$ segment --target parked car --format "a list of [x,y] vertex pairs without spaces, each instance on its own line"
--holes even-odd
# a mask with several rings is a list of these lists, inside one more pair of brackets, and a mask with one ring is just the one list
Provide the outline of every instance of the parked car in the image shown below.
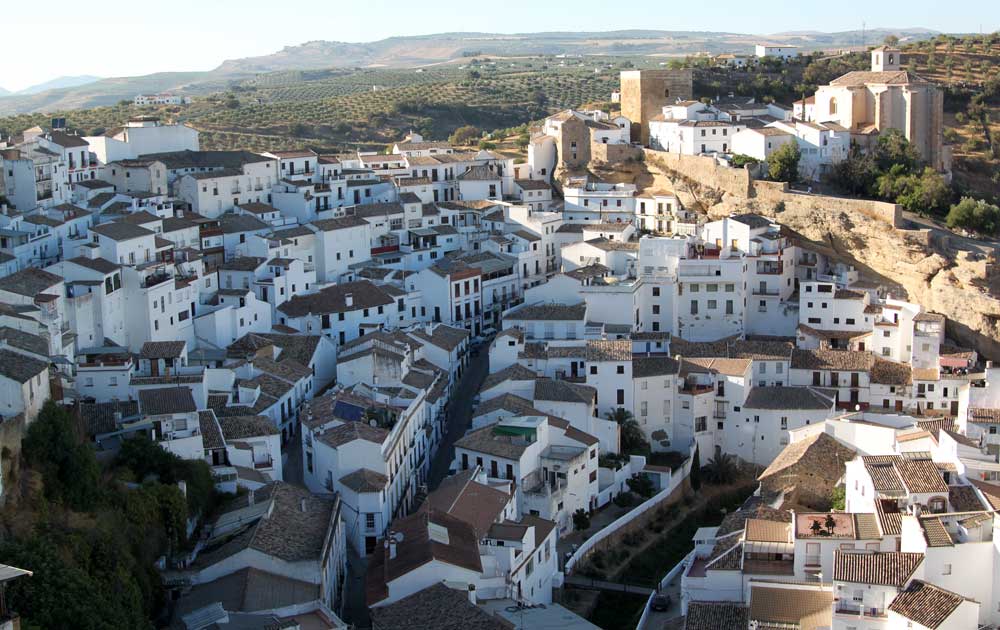
[[672,599],[670,595],[655,595],[652,600],[650,605],[651,611],[662,612],[668,611],[672,604]]

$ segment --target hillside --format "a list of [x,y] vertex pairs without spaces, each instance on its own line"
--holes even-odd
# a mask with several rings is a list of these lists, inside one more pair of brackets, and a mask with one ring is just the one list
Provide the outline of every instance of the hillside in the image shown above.
[[[201,130],[203,148],[244,148],[262,150],[307,146],[337,150],[361,147],[382,147],[413,129],[431,138],[444,139],[460,126],[471,124],[483,130],[511,127],[541,118],[556,110],[585,103],[607,101],[618,84],[618,73],[624,67],[656,67],[658,62],[647,58],[596,57],[585,59],[525,59],[498,61],[470,59],[464,64],[447,64],[424,69],[386,69],[291,71],[270,73],[233,83],[229,91],[196,98],[192,105],[183,107],[139,108],[124,104],[65,112],[68,126],[85,134],[101,133],[142,112],[189,123]],[[0,131],[15,133],[36,124],[47,124],[48,114],[26,114],[0,119]]]
[[16,91],[16,95],[30,95],[52,90],[77,87],[85,85],[101,80],[101,77],[86,75],[78,76],[63,76]]
[[[28,95],[0,96],[0,115],[109,106],[140,93],[166,91],[200,95],[227,89],[231,84],[259,74],[273,72],[369,68],[404,68],[458,62],[477,56],[521,57],[566,55],[571,56],[680,56],[706,53],[751,52],[753,44],[764,41],[796,45],[805,50],[840,50],[878,41],[890,34],[889,30],[878,29],[865,32],[849,31],[834,33],[806,32],[762,35],[716,32],[634,30],[605,32],[496,34],[484,33],[447,33],[419,36],[397,37],[366,43],[314,41],[288,47],[269,55],[225,61],[211,72],[176,72],[106,79],[78,87],[66,87]],[[923,39],[934,34],[926,29],[892,29],[894,33],[906,41]]]
[[940,36],[933,39],[905,46],[903,59],[908,69],[944,87],[946,91],[945,106],[945,140],[952,144],[954,154],[953,169],[957,186],[983,197],[1000,198],[1000,35],[956,37]]

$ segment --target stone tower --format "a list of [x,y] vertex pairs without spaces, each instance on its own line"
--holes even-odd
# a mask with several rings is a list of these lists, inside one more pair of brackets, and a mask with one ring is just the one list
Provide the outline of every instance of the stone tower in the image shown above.
[[649,144],[649,120],[662,112],[663,105],[681,100],[690,100],[693,96],[693,75],[691,69],[671,70],[658,70],[634,70],[621,72],[620,79],[621,86],[620,93],[622,115],[632,122],[631,133],[633,142],[641,142],[644,146]]
[[873,72],[894,71],[900,70],[901,62],[900,64],[901,51],[887,46],[883,46],[872,49],[871,53],[871,69]]

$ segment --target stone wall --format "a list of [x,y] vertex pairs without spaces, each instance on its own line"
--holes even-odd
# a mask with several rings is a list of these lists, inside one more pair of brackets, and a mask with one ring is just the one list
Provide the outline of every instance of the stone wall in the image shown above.
[[870,200],[805,193],[790,190],[787,183],[761,180],[755,180],[750,183],[750,197],[765,203],[773,204],[784,203],[786,207],[793,206],[804,209],[812,208],[832,210],[842,209],[856,211],[883,222],[895,228],[903,228],[905,223],[902,217],[902,208],[897,204]]
[[750,196],[751,176],[745,168],[735,168],[721,164],[714,157],[686,155],[646,149],[645,151],[646,161],[668,174],[674,174],[687,179],[698,185],[706,185],[736,196],[746,198]]
[[585,553],[578,558],[576,566],[582,566],[593,553],[600,551],[605,551],[622,546],[624,537],[637,532],[649,532],[650,525],[659,517],[662,510],[682,500],[690,491],[690,484],[689,477],[685,477],[674,490],[660,499],[657,504],[644,512],[598,541]]
[[611,165],[629,161],[642,160],[644,156],[643,150],[641,146],[630,144],[606,144],[599,142],[591,142],[590,153],[591,161]]
[[633,140],[647,146],[649,137],[649,120],[662,112],[662,107],[679,99],[684,100],[693,98],[693,71],[689,69],[669,70],[658,69],[654,70],[641,70],[623,71],[620,76],[621,110],[623,115],[633,123],[631,130]]

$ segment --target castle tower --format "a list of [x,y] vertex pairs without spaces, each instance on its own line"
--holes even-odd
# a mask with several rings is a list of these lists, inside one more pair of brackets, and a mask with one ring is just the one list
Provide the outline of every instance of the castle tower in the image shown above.
[[691,69],[671,70],[644,70],[622,71],[620,77],[621,88],[620,92],[621,112],[632,124],[631,129],[632,141],[648,145],[649,137],[649,120],[662,112],[663,105],[681,100],[690,100],[693,96],[693,75]]
[[873,72],[894,71],[900,70],[900,63],[901,51],[887,46],[882,46],[873,49],[871,52],[871,68]]

